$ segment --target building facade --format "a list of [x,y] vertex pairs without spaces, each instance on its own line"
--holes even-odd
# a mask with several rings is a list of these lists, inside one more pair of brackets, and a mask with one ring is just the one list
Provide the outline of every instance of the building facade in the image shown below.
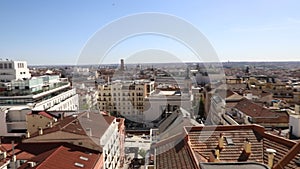
[[0,60],[0,81],[3,82],[9,82],[16,79],[29,79],[31,76],[29,72],[29,70],[27,66],[27,62],[23,61],[18,61],[4,60]]
[[98,92],[99,90],[98,99],[98,106],[101,111],[106,111],[117,115],[117,114],[131,118],[139,119],[143,119],[144,106],[144,102],[145,98],[149,97],[154,91],[154,82],[146,80],[136,80],[134,81],[116,81],[98,86]]
[[23,61],[1,61],[0,65],[0,73],[5,74],[5,76],[1,75],[0,90],[0,136],[22,136],[26,131],[26,120],[25,116],[32,111],[41,111],[45,110],[52,111],[72,111],[76,112],[78,109],[78,96],[75,89],[74,89],[69,81],[65,78],[61,78],[57,75],[48,75],[33,77],[32,78],[27,67],[27,63]]

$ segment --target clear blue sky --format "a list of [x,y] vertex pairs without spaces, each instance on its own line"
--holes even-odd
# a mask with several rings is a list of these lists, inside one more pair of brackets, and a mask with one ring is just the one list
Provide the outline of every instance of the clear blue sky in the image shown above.
[[[76,64],[76,60],[79,55],[81,50],[90,37],[98,30],[108,23],[121,17],[137,13],[148,12],[160,12],[177,16],[189,22],[199,29],[208,39],[214,47],[221,61],[252,61],[256,60],[261,61],[300,61],[300,1],[296,0],[253,0],[249,1],[227,0],[213,0],[215,1],[193,0],[186,1],[180,0],[105,0],[101,1],[65,0],[13,0],[9,1],[0,1],[0,57],[17,60],[27,60],[29,64],[33,65],[42,64]],[[157,48],[148,44],[144,48],[150,47]],[[111,54],[116,53],[122,55],[122,50]],[[131,40],[129,43],[137,42],[139,40]],[[120,49],[127,48],[124,44]],[[185,61],[193,61],[192,59],[184,60]]]

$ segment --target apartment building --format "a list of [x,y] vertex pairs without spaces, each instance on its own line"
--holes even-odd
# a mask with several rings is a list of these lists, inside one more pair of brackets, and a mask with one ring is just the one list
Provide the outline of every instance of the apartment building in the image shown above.
[[32,78],[29,72],[25,61],[20,62],[10,61],[11,62],[1,61],[0,66],[2,63],[2,69],[0,68],[0,73],[5,74],[5,76],[0,76],[0,122],[0,136],[22,136],[26,131],[26,119],[25,117],[27,113],[31,112],[31,110],[38,111],[46,110],[51,111],[55,110],[60,111],[66,110],[76,112],[78,109],[78,96],[75,89],[74,89],[69,81],[65,78],[61,78],[57,75],[48,75],[33,77]]
[[144,106],[144,102],[145,98],[149,97],[154,91],[154,81],[145,80],[125,81],[121,81],[117,80],[110,83],[99,85],[98,88],[99,93],[98,96],[98,106],[101,111],[105,111],[109,112],[113,114],[117,114],[131,118],[138,119],[143,119]]
[[[98,168],[109,169],[113,169],[118,168],[123,165],[124,159],[124,142],[125,138],[124,123],[124,119],[117,118],[96,112],[84,112],[77,115],[68,116],[53,123],[46,128],[39,127],[39,130],[32,133],[27,133],[27,139],[23,140],[23,143],[57,143],[62,142],[67,143],[101,152],[103,157],[101,162],[102,166]],[[42,123],[40,123],[33,121],[30,122],[32,123],[27,125],[38,125]],[[37,115],[49,116],[45,112],[41,112]]]

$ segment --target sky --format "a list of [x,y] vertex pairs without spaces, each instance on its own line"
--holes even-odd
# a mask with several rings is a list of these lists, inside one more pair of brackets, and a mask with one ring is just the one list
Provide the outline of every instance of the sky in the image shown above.
[[[160,13],[175,16],[196,27],[207,39],[217,54],[219,61],[300,61],[300,14],[299,10],[300,0],[253,0],[249,1],[223,0],[206,1],[202,0],[119,0],[91,1],[75,0],[30,0],[22,1],[12,0],[10,1],[0,1],[0,58],[4,59],[21,60],[27,61],[29,65],[49,65],[78,64],[78,59],[86,45],[93,36],[111,23],[127,16],[144,13]],[[167,58],[171,55],[180,60],[186,62],[201,61],[206,60],[201,56],[195,56],[195,53],[181,43],[173,39],[159,35],[146,35],[129,37],[114,46],[99,63],[117,63],[121,57],[130,60],[135,57],[142,57],[136,60],[141,62],[145,59],[151,60],[149,54],[166,54]],[[114,30],[105,38],[109,38],[114,32],[132,28],[128,25]],[[103,42],[96,45],[95,48],[103,46]],[[176,29],[176,25],[171,25],[170,29]],[[199,48],[204,47],[199,44]]]

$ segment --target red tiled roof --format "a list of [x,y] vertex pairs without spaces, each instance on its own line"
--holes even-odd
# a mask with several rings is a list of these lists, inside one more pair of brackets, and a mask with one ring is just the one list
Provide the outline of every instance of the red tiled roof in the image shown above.
[[190,151],[188,144],[185,139],[184,139],[179,135],[180,136],[176,136],[157,144],[156,151],[156,168],[161,169],[198,169],[197,165]]
[[[271,134],[266,132],[263,127],[256,125],[239,125],[237,126],[216,126],[194,127],[185,127],[186,133],[188,134],[188,138],[191,144],[190,145],[192,149],[195,154],[199,154],[197,159],[201,162],[201,161],[206,162],[209,158],[211,153],[214,149],[218,148],[218,142],[219,134],[223,132],[224,138],[228,137],[232,139],[234,145],[228,145],[225,138],[224,141],[224,148],[220,152],[220,162],[230,162],[249,161],[262,163],[267,164],[268,162],[268,157],[266,149],[273,149],[277,151],[274,158],[274,167],[280,168],[291,169],[297,168],[296,161],[300,156],[300,146],[297,142]],[[244,156],[243,153],[244,142],[246,138],[250,141],[252,146],[251,150],[251,154],[248,156]]]
[[[27,162],[31,161],[36,163],[38,165],[34,168],[49,169],[68,169],[77,168],[74,163],[79,163],[84,165],[83,169],[84,168],[93,168],[98,160],[101,154],[99,152],[85,148],[70,144],[66,143],[58,143],[57,142],[56,147],[47,148],[50,149],[41,153],[27,160],[29,161]],[[20,168],[21,169],[25,169],[28,165],[28,163],[24,163]],[[47,147],[48,143],[43,143],[43,147]],[[80,159],[80,157],[87,158],[87,160]],[[39,146],[41,144],[39,143],[35,143],[35,145]],[[51,146],[54,143],[50,143]]]
[[50,119],[53,119],[53,116],[52,116],[46,112],[42,111],[38,113],[38,114]]
[[234,107],[249,116],[254,117],[275,117],[275,113],[270,110],[267,109],[254,103],[251,101],[245,98],[238,102],[238,104]]
[[[74,146],[61,146],[49,156],[36,168],[39,169],[58,169],[56,168],[65,169],[73,169],[71,168],[77,169],[78,167],[74,165],[76,164],[75,163],[83,164],[84,168],[93,168],[98,160],[99,160],[100,155],[95,153],[92,153],[86,149],[84,149]],[[80,157],[87,158],[87,161],[80,159]]]
[[115,117],[113,116],[107,116],[105,115],[103,116],[107,123],[110,124],[114,121]]
[[[45,152],[47,152],[56,148],[60,145],[62,144],[60,143],[21,143],[17,144],[14,144],[14,154],[16,155],[17,159],[24,160],[28,160],[36,156]],[[13,155],[13,151],[12,144],[2,144],[2,146],[6,149],[8,157]]]
[[[82,135],[86,135],[85,131],[83,130],[76,117],[74,116],[66,116],[68,117],[64,117],[63,120],[60,119],[57,124],[56,124],[51,128],[47,128],[43,129],[43,133],[44,135],[47,134],[59,131],[63,131],[72,133]],[[31,137],[39,136],[39,133],[37,132],[31,134]]]
[[[235,145],[228,145],[224,138],[224,143],[225,147],[220,152],[220,161],[232,162],[245,161],[259,162],[263,162],[263,151],[262,153],[263,146],[259,138],[257,137],[252,129],[241,129],[237,128],[234,130],[226,131],[217,131],[219,130],[211,131],[193,131],[189,132],[189,139],[191,143],[191,148],[196,152],[203,156],[208,160],[210,156],[212,151],[213,150],[217,149],[218,145],[218,140],[222,132],[225,138],[231,138],[234,144]],[[252,153],[248,156],[244,156],[243,151],[244,142],[248,138],[252,145]]]
[[235,108],[247,115],[251,117],[252,117],[254,123],[260,124],[261,123],[288,123],[288,115],[287,113],[275,112],[261,106],[245,98],[239,102],[235,105],[234,109]]

